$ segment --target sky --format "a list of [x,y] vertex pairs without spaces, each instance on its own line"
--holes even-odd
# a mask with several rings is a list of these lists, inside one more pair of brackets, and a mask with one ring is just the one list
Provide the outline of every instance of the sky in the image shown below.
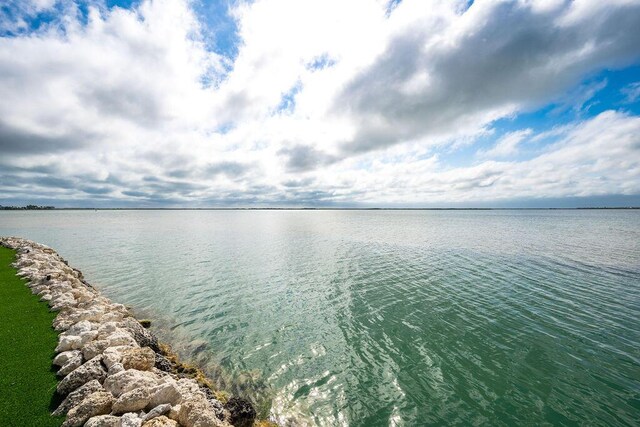
[[66,207],[536,207],[640,206],[640,0],[475,0],[266,0],[246,1],[224,0],[5,0],[0,3],[0,205],[47,204]]

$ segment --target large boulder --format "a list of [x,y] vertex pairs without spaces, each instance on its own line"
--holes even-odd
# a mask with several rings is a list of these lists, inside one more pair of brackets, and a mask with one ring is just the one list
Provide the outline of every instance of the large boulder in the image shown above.
[[58,370],[57,375],[63,377],[67,375],[82,365],[83,361],[83,357],[81,353],[77,351],[77,353],[70,357],[64,365]]
[[143,421],[147,421],[152,419],[156,417],[159,417],[170,412],[171,408],[171,405],[167,403],[168,404],[162,404],[157,406],[152,409],[143,417]]
[[143,422],[141,417],[134,413],[126,413],[121,417],[120,422],[120,427],[141,427],[142,423]]
[[79,335],[84,332],[87,332],[92,330],[92,323],[86,320],[83,320],[76,323],[69,327],[69,329],[64,333],[60,335]]
[[178,416],[178,420],[181,425],[185,427],[224,427],[225,423],[218,419],[214,411],[210,407],[206,400],[194,399],[181,404]]
[[57,353],[65,352],[71,350],[75,350],[81,348],[82,344],[82,340],[80,336],[72,335],[59,336],[59,342],[54,351]]
[[103,339],[114,332],[118,329],[117,323],[115,322],[103,322],[98,328],[98,339]]
[[100,391],[104,391],[104,389],[98,380],[93,380],[88,382],[74,391],[70,393],[51,415],[58,416],[67,414],[70,409],[76,406],[82,402],[86,397],[95,392]]
[[120,417],[115,416],[111,415],[98,415],[100,416],[95,416],[89,419],[84,425],[84,427],[120,427],[121,425],[120,421]]
[[151,395],[149,403],[149,407],[155,407],[159,405],[166,404],[174,405],[178,404],[182,400],[182,396],[178,387],[175,382],[168,382],[160,385],[151,390]]
[[55,357],[53,361],[53,365],[61,367],[65,365],[68,361],[76,356],[81,354],[80,350],[68,350],[70,351],[65,351],[60,353]]
[[149,403],[149,390],[146,388],[138,388],[124,393],[120,395],[113,405],[113,413],[120,414],[139,411],[145,408]]
[[92,417],[99,415],[110,414],[114,398],[109,392],[99,391],[88,396],[77,406],[70,410],[65,421],[62,425],[62,427],[79,427]]
[[92,341],[96,338],[98,334],[98,330],[89,330],[91,331],[86,331],[79,334],[79,335],[81,339],[81,345],[84,346],[91,342]]
[[118,398],[122,394],[140,387],[149,388],[156,386],[159,380],[159,378],[154,374],[148,371],[126,370],[110,376],[104,381],[104,388]]
[[108,370],[108,374],[110,375],[114,375],[125,370],[124,365],[123,367],[122,363],[114,363]]
[[96,357],[76,369],[68,375],[58,384],[57,389],[58,393],[64,395],[68,394],[84,384],[92,380],[98,380],[101,384],[105,379],[107,373],[103,365],[100,357]]
[[173,405],[167,415],[167,417],[173,420],[178,421],[181,408],[181,405],[179,404],[177,405]]
[[176,384],[180,392],[183,401],[197,399],[201,399],[206,397],[202,391],[200,387],[196,381],[190,378],[181,378]]
[[141,348],[133,348],[123,351],[121,361],[125,369],[134,369],[142,371],[149,371],[155,366],[155,353],[150,347],[143,347]]
[[97,356],[101,354],[107,349],[109,345],[109,341],[105,340],[95,340],[85,345],[82,349],[82,353],[85,360],[90,360]]
[[154,352],[159,353],[161,352],[158,343],[157,337],[149,331],[142,326],[138,321],[131,317],[127,317],[122,320],[120,326],[125,329],[129,331],[133,336],[136,342],[142,347],[150,347]]
[[129,346],[116,346],[114,347],[110,347],[104,350],[103,355],[103,360],[106,367],[110,369],[113,364],[121,362],[123,352],[128,349],[133,348]]
[[59,311],[66,308],[74,307],[77,303],[74,297],[70,294],[63,293],[65,294],[58,294],[59,296],[53,298],[49,303],[51,311]]
[[138,345],[132,334],[127,331],[123,329],[119,329],[110,335],[105,338],[109,343],[108,347],[121,346],[125,345],[128,346],[137,347]]
[[141,427],[178,427],[178,423],[175,421],[166,417],[167,416],[161,416],[152,419],[143,423]]

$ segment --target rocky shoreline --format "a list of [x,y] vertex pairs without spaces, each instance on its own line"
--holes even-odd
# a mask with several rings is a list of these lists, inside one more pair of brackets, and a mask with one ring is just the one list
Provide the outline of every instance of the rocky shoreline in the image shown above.
[[67,415],[62,427],[159,427],[163,426],[204,427],[248,427],[254,425],[256,413],[249,401],[238,398],[228,399],[212,390],[210,381],[197,368],[181,363],[176,356],[136,319],[124,305],[114,303],[85,281],[81,272],[73,268],[51,248],[22,238],[0,238],[0,245],[16,250],[17,258],[13,265],[18,271],[18,275],[28,280],[27,286],[57,313],[53,326],[60,336],[52,364],[58,368],[57,374],[60,379],[56,391],[61,402],[52,415]]

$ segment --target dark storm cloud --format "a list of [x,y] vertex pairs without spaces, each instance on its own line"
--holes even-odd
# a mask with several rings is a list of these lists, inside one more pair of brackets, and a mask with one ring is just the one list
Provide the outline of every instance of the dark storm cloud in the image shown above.
[[[476,12],[475,8],[492,8],[487,19],[477,19],[477,25],[452,46],[442,42],[425,50],[430,34],[428,28],[408,28],[392,40],[385,53],[372,65],[351,81],[334,103],[337,114],[351,113],[359,125],[356,136],[342,145],[345,153],[365,152],[422,136],[443,134],[467,125],[482,124],[484,120],[475,116],[503,108],[533,108],[564,91],[586,74],[604,66],[623,66],[640,57],[640,4],[605,7],[594,16],[558,24],[558,11],[547,13],[535,12],[529,7],[517,2],[491,3],[473,3],[466,14]],[[424,84],[420,85],[419,76],[424,76]],[[565,13],[572,3],[565,3]],[[416,85],[409,84],[415,78]]]

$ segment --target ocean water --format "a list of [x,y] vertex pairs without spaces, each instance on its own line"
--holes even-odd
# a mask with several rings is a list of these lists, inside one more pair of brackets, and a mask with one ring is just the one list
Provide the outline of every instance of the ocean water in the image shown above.
[[484,425],[638,425],[640,418],[640,211],[537,210],[501,211],[72,211],[0,212],[0,235],[18,235],[51,245],[105,294],[154,320],[153,329],[207,369],[221,387],[254,400],[263,415],[272,415],[284,425],[359,426]]

